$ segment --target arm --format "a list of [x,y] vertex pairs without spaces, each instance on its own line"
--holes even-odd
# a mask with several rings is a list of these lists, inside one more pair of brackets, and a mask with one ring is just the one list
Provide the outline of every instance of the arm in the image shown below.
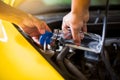
[[[71,9],[70,13],[68,13],[64,18],[63,16],[63,20],[62,29],[65,34],[67,34],[67,32],[70,32],[66,29],[69,27],[70,27],[72,35],[72,37],[76,45],[80,45],[80,42],[84,35],[83,34],[83,32],[87,32],[87,29],[86,24],[89,18],[89,9],[88,11],[89,7],[90,0],[72,0]],[[80,33],[81,31],[82,33]]]
[[47,31],[52,31],[50,29],[44,21],[39,20],[31,15],[31,14],[26,13],[20,10],[10,6],[6,4],[0,0],[0,19],[2,19],[18,25],[19,26],[28,34],[39,44],[38,41],[38,37],[39,39],[40,34],[44,34],[46,30]]
[[19,24],[21,21],[22,23],[22,20],[26,17],[28,17],[28,14],[24,12],[10,6],[6,4],[0,0],[0,18],[4,20],[8,21],[12,23]]
[[79,15],[82,13],[82,14],[86,11],[88,10],[90,2],[90,0],[72,0],[71,8],[71,12]]

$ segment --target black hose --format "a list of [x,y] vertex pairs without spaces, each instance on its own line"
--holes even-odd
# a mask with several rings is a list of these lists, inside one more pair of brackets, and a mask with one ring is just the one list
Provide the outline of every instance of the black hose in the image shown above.
[[64,61],[69,70],[77,77],[80,79],[78,80],[87,80],[87,79],[82,72],[79,71],[69,60],[65,58]]
[[108,53],[104,51],[104,54],[100,55],[102,56],[102,59],[106,67],[106,68],[109,72],[111,76],[112,80],[119,80],[116,74],[111,66],[110,62],[108,57],[110,56],[107,54]]
[[68,76],[68,79],[66,80],[77,80],[77,78],[76,78],[72,75],[69,73],[64,64],[64,59],[66,55],[67,55],[69,51],[69,47],[65,46],[67,47],[64,47],[62,51],[59,53],[56,59],[57,62],[60,68],[63,72],[64,74]]

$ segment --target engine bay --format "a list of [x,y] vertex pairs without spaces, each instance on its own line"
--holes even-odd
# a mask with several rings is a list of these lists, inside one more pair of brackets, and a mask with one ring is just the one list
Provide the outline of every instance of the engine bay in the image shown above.
[[[72,45],[70,41],[67,41],[71,44],[67,45],[66,45],[65,41],[61,39],[59,35],[54,38],[55,39],[56,39],[53,46],[50,46],[49,44],[49,48],[45,49],[45,52],[43,51],[50,59],[63,73],[63,74],[68,76],[68,80],[74,80],[78,79],[83,80],[115,80],[119,80],[120,73],[119,69],[120,63],[120,54],[119,56],[120,50],[120,37],[108,38],[105,39],[104,47],[103,47],[102,51],[99,51],[96,49],[96,52],[91,50],[89,50],[85,48],[79,48],[79,46],[75,47],[74,46],[76,45]],[[92,47],[96,48],[96,46],[93,45],[95,44],[91,44]],[[99,35],[100,39],[98,39],[98,41],[100,40],[101,42],[101,38]],[[95,42],[95,40],[92,41]],[[89,44],[85,44],[86,45],[88,45]],[[86,41],[85,43],[87,43]],[[84,42],[83,44],[84,45]]]
[[[47,45],[45,44],[41,50],[41,47],[37,45],[36,45],[32,39],[27,35],[22,32],[22,33],[27,39],[43,56],[63,77],[67,80],[119,80],[120,78],[120,68],[119,70],[120,64],[120,32],[119,34],[120,26],[120,10],[110,10],[108,14],[108,20],[106,24],[105,22],[103,13],[106,11],[97,10],[90,12],[90,19],[87,25],[88,29],[88,33],[85,33],[86,37],[84,38],[87,38],[83,40],[82,47],[80,46],[75,46],[71,40],[64,40],[64,38],[62,36],[61,26],[62,22],[63,15],[65,15],[66,14],[62,12],[52,13],[46,15],[40,15],[36,17],[41,18],[41,16],[42,16],[43,20],[47,20],[46,21],[50,27],[53,33],[52,40],[53,43],[49,45]],[[103,27],[107,26],[106,32],[106,36],[103,37],[105,28]]]
[[[61,21],[51,22],[47,25],[51,26],[51,28],[53,31],[54,36],[54,40],[57,40],[54,42],[54,46],[51,47],[49,44],[49,46],[45,52],[43,51],[44,54],[51,59],[53,63],[62,71],[63,75],[65,75],[66,79],[71,80],[109,80],[119,80],[120,72],[119,65],[120,67],[120,42],[119,29],[120,24],[119,22],[120,20],[117,19],[118,22],[117,23],[110,19],[107,24],[108,28],[107,29],[107,34],[105,40],[105,41],[102,46],[102,50],[98,51],[97,49],[98,52],[88,50],[88,49],[79,48],[79,46],[77,47],[73,47],[72,41],[65,41],[71,43],[70,44],[69,46],[66,46],[66,44],[64,40],[60,37],[62,32],[61,31]],[[93,23],[93,21],[90,21],[88,24],[88,29],[90,33],[87,34],[94,35],[97,35],[97,38],[94,36],[94,39],[90,41],[96,42],[97,40],[99,44],[100,43],[102,42],[102,34],[104,30],[102,30],[104,26],[103,16],[102,16],[97,23]],[[83,44],[87,45],[89,44],[84,44],[88,42],[83,42]],[[94,47],[94,43],[90,46]],[[92,38],[90,37],[86,36],[90,39]],[[91,17],[90,19],[93,18],[92,20],[95,18]],[[113,12],[109,13],[111,14]],[[111,30],[112,32],[112,33],[110,32]],[[93,16],[92,14],[91,16]],[[110,16],[112,15],[108,15]],[[83,41],[85,41],[84,39]],[[85,45],[84,47],[86,47]],[[95,47],[96,49],[96,46]]]
[[[91,51],[84,49],[74,47],[70,46],[66,46],[64,42],[66,42],[65,41],[61,39],[59,33],[61,33],[61,27],[62,21],[58,19],[55,21],[48,23],[48,24],[51,28],[54,34],[58,33],[57,36],[55,44],[51,49],[49,45],[48,51],[45,52],[43,51],[50,59],[60,70],[63,74],[63,76],[66,75],[65,78],[69,80],[119,80],[120,78],[120,68],[119,70],[120,62],[120,38],[119,33],[120,27],[120,21],[119,16],[120,18],[119,12],[120,14],[119,10],[115,11],[117,10],[113,11],[111,10],[110,12],[109,10],[108,21],[106,25],[107,27],[107,32],[105,38],[105,40],[102,46],[102,50],[98,52]],[[94,12],[94,11],[90,13],[90,19],[87,26],[88,26],[88,32],[92,33],[98,36],[99,36],[98,41],[100,40],[101,43],[103,34],[104,31],[103,28],[105,23],[104,22],[104,17],[103,12],[105,11],[102,11],[99,13],[99,10]],[[117,15],[115,16],[111,15],[114,13]],[[92,47],[94,46],[92,43]],[[95,40],[92,41],[95,42]],[[59,16],[58,18],[60,18]],[[98,16],[99,15],[99,18]],[[52,18],[51,19],[52,21]],[[70,43],[71,45],[71,42]]]

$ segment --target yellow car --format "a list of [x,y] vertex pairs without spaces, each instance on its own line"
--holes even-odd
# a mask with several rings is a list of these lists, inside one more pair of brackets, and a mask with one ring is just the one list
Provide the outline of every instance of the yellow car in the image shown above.
[[[119,70],[120,62],[120,58],[118,53],[120,53],[120,38],[119,33],[120,27],[120,8],[119,10],[120,6],[119,4],[117,7],[111,9],[109,14],[108,17],[107,30],[107,34],[104,46],[105,46],[104,50],[102,51],[105,51],[106,55],[101,55],[102,53],[97,54],[87,51],[81,50],[65,47],[63,48],[64,45],[62,43],[62,49],[60,43],[55,43],[58,45],[53,47],[56,47],[51,50],[55,51],[53,52],[49,50],[45,52],[25,33],[17,26],[13,24],[6,21],[0,21],[0,32],[0,80],[109,80],[113,79],[117,80],[120,75],[120,68]],[[97,7],[97,8],[93,6],[93,12],[91,9],[90,13],[93,13],[90,15],[90,19],[88,23],[88,31],[92,31],[94,33],[101,34],[101,26],[105,23],[102,23],[103,15],[104,15],[103,6],[101,7]],[[37,15],[35,16],[46,21],[52,30],[57,28],[59,27],[60,29],[63,16],[66,14],[69,9],[62,9],[61,11],[59,10],[51,12],[44,14],[44,13],[41,15]],[[116,15],[111,15],[114,13]],[[110,62],[111,66],[108,64]],[[62,11],[66,10],[66,12]]]

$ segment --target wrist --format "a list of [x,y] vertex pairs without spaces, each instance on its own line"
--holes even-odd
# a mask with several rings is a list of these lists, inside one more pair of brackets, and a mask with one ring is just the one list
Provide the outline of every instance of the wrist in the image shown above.
[[71,10],[70,14],[77,17],[78,18],[85,21],[86,23],[89,19],[89,10],[84,11],[86,10],[82,11],[83,12],[72,12]]
[[71,9],[71,11],[73,14],[84,15],[89,9],[90,0],[72,0]]
[[90,10],[86,9],[83,9],[85,10],[71,10],[71,12],[72,14],[81,15],[81,16],[88,12]]

